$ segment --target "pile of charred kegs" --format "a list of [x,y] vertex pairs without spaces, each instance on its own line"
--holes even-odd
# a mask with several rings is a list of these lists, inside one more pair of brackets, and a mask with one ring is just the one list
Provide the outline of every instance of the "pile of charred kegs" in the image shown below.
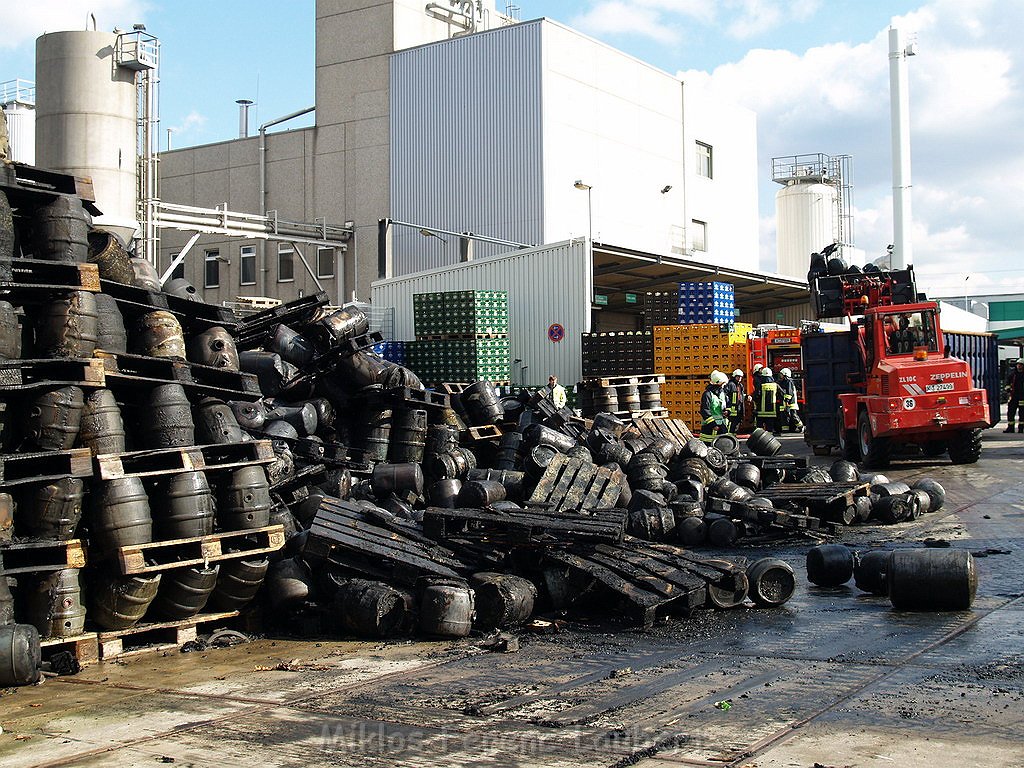
[[[70,194],[12,211],[0,195],[0,263],[9,265],[0,312],[0,356],[9,375],[0,388],[3,460],[35,454],[43,473],[39,482],[23,481],[0,489],[0,559],[29,551],[53,553],[53,562],[40,562],[38,572],[24,566],[13,576],[0,570],[0,685],[33,681],[37,673],[40,640],[74,638],[89,630],[123,630],[143,620],[183,620],[204,610],[235,611],[253,599],[270,564],[266,555],[178,567],[172,561],[157,568],[146,562],[128,573],[121,556],[125,548],[269,526],[271,505],[267,475],[262,465],[239,466],[208,477],[203,470],[188,470],[180,451],[195,445],[250,440],[246,434],[224,432],[215,406],[187,372],[191,364],[238,373],[239,362],[230,333],[223,327],[168,309],[155,268],[147,261],[132,257],[114,235],[93,229],[81,199]],[[142,450],[170,457],[171,471],[161,464],[130,471],[110,467]],[[96,272],[65,270],[55,285],[53,264],[75,265],[96,263]],[[63,550],[87,552],[88,557],[66,559],[85,568],[54,567]],[[250,544],[240,535],[231,541],[244,549]],[[121,369],[134,361],[133,376]],[[168,363],[148,371],[145,363]],[[77,284],[66,275],[86,275]],[[126,375],[102,376],[104,369]]]

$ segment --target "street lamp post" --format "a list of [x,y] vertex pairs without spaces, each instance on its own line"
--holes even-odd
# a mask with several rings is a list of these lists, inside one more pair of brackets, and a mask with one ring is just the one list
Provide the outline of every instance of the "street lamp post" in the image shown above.
[[587,194],[587,207],[588,229],[587,228],[588,240],[592,245],[592,186],[584,183],[582,180],[575,180],[574,187],[579,190],[585,190]]
[[965,302],[965,311],[970,311],[969,306],[969,294],[967,288],[967,283],[969,280],[971,275],[968,274],[965,279],[965,294],[964,298]]

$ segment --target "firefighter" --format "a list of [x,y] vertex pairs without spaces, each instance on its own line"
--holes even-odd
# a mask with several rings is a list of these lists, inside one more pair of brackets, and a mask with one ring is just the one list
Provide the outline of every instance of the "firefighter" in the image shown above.
[[743,370],[735,369],[731,378],[724,388],[727,408],[727,415],[729,419],[729,432],[735,434],[739,425],[743,420],[746,394],[743,384]]
[[754,398],[755,402],[757,426],[770,431],[776,436],[780,435],[778,406],[780,401],[778,389],[778,385],[773,378],[773,372],[768,368],[762,368],[759,373],[759,379],[755,385]]
[[783,367],[780,371],[780,378],[778,382],[780,426],[788,426],[791,432],[802,432],[804,427],[799,416],[799,405],[796,384],[792,377],[791,369]]
[[1016,428],[1018,433],[1024,433],[1024,359],[1017,361],[1015,367],[1010,374],[1007,386],[1008,397],[1007,408],[1007,417],[1008,425],[1005,432],[1010,433],[1014,432],[1015,415],[1020,422]]
[[726,433],[727,429],[726,411],[727,407],[723,386],[728,381],[728,377],[723,372],[715,370],[710,375],[708,384],[701,398],[699,411],[702,420],[700,440],[708,444],[712,444],[718,435]]
[[556,375],[550,375],[548,380],[547,393],[556,408],[560,409],[566,405],[567,401],[567,396],[565,388],[559,384]]

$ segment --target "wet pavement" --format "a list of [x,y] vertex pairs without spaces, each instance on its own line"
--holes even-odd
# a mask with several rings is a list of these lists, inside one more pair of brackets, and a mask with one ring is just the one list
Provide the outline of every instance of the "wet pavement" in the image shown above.
[[[135,657],[125,662],[95,664],[79,674],[0,696],[0,766],[313,766],[632,766],[902,766],[1023,766],[1024,749],[1024,438],[989,430],[980,464],[954,468],[944,461],[908,461],[885,473],[892,478],[934,477],[948,489],[945,509],[900,526],[848,528],[840,539],[859,548],[917,546],[926,538],[945,539],[976,554],[979,594],[971,612],[906,614],[892,610],[887,599],[863,595],[852,586],[826,590],[805,583],[804,555],[813,542],[796,539],[765,546],[721,552],[749,557],[778,556],[792,563],[800,579],[796,596],[782,608],[707,612],[642,631],[576,623],[558,635],[524,636],[518,653],[489,653],[473,643],[301,641],[269,638],[233,648]],[[802,441],[786,436],[784,450],[804,453]]]

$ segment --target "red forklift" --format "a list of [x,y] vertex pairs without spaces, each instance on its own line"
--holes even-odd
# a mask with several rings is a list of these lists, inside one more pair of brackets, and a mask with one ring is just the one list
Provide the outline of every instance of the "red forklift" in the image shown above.
[[850,364],[846,384],[835,389],[838,410],[835,415],[838,443],[846,459],[859,459],[866,468],[887,467],[895,446],[918,444],[925,455],[938,456],[947,452],[954,464],[976,463],[981,454],[981,430],[990,424],[986,390],[975,387],[968,362],[949,356],[938,321],[939,305],[917,294],[913,268],[893,271],[849,268],[816,254],[808,278],[818,319],[841,316],[850,318]]

